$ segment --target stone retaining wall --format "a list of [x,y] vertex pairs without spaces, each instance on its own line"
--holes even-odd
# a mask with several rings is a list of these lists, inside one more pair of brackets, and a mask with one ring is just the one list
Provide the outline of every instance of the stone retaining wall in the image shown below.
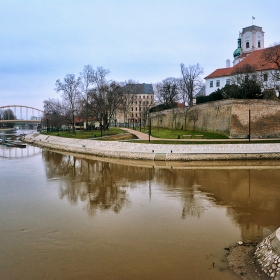
[[261,266],[263,271],[271,278],[276,280],[280,280],[280,228],[278,228],[278,230],[274,232],[264,239],[257,247],[255,252],[255,256],[257,260],[257,261]]
[[[263,138],[276,137],[280,137],[280,102],[272,100],[246,100],[230,99],[201,104],[191,107],[186,118],[186,108],[178,108],[150,114],[152,115],[152,127],[165,127],[175,129],[180,129],[186,125],[188,129],[200,131],[215,132],[224,134],[229,136],[232,138],[246,138],[249,133],[249,109],[250,111],[250,134],[254,137]],[[194,115],[197,116],[197,120],[195,120]],[[189,120],[190,115],[194,116],[190,119]]]

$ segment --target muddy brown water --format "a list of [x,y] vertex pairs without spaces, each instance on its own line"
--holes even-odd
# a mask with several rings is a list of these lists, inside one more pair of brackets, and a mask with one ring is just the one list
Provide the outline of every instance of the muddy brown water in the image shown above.
[[200,163],[200,166],[185,166],[143,165],[108,162],[95,159],[85,159],[71,155],[57,153],[29,146],[25,149],[9,148],[0,146],[0,279],[240,279],[228,269],[225,256],[227,252],[224,248],[241,240],[259,241],[280,226],[280,163],[275,162],[235,165]]

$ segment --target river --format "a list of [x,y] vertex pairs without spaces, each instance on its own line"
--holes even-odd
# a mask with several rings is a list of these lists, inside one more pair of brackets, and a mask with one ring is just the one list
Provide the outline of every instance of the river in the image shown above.
[[203,164],[196,166],[173,165],[175,166],[137,164],[129,162],[115,162],[91,158],[82,158],[29,146],[23,149],[0,146],[0,279],[240,279],[227,266],[225,248],[241,240],[259,241],[280,226],[280,164],[276,162],[245,162],[233,165]]

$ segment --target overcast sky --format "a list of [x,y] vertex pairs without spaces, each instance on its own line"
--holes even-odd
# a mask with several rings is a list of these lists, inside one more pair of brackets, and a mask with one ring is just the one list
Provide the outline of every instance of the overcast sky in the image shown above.
[[60,94],[55,92],[55,81],[59,79],[63,80],[66,74],[72,74],[79,75],[85,65],[90,64],[95,68],[101,66],[110,70],[109,78],[120,82],[130,79],[143,83],[156,83],[168,77],[180,77],[180,63],[187,65],[199,63],[204,69],[204,77],[216,69],[225,67],[227,59],[233,60],[233,52],[237,47],[237,38],[242,28],[252,25],[252,16],[256,17],[253,24],[263,27],[266,48],[275,42],[280,42],[280,19],[279,15],[280,7],[280,0],[237,0],[233,1],[219,0],[73,0],[0,0],[0,36],[1,40],[0,49],[0,106],[9,105],[25,105],[43,109],[43,101],[50,98],[60,98]]

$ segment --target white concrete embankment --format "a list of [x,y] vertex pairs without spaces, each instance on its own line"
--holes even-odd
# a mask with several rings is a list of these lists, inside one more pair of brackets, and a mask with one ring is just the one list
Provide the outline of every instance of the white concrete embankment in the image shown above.
[[104,157],[115,158],[140,160],[165,161],[181,161],[214,160],[241,160],[245,159],[250,160],[269,159],[280,160],[280,144],[276,143],[260,144],[201,144],[197,145],[165,144],[147,144],[127,142],[89,140],[66,138],[61,137],[44,135],[36,133],[34,134],[26,135],[24,139],[25,142],[50,149],[74,153]]

